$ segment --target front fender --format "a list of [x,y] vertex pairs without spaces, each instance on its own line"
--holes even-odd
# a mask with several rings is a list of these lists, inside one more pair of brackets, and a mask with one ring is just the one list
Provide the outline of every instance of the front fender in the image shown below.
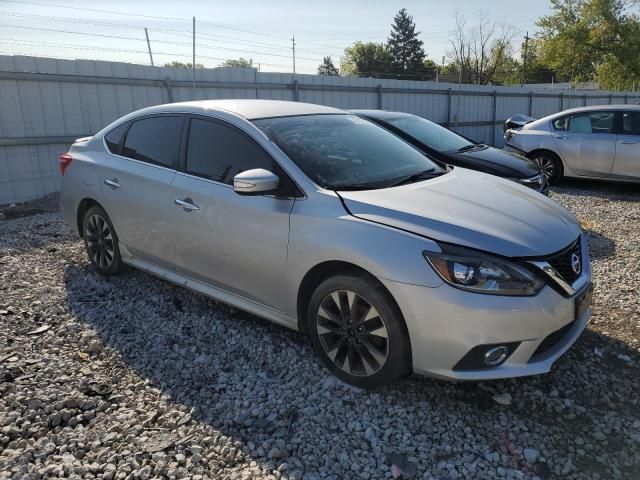
[[427,287],[436,287],[444,283],[428,264],[422,255],[423,250],[441,251],[434,241],[401,230],[356,218],[348,214],[337,197],[328,196],[320,200],[316,197],[313,202],[305,201],[296,201],[291,214],[288,256],[288,283],[290,291],[287,297],[291,299],[290,311],[295,313],[298,289],[304,277],[313,267],[328,261],[342,261],[356,265],[381,279]]

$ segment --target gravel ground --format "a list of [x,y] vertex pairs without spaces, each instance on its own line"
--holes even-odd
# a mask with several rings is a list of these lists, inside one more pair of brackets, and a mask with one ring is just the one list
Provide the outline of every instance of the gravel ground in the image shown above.
[[298,334],[134,270],[113,279],[100,278],[91,270],[80,241],[53,210],[54,197],[40,206],[18,206],[0,222],[0,478],[183,478],[248,479],[391,478],[402,469],[406,478],[638,478],[640,470],[640,304],[640,195],[627,186],[569,184],[553,192],[552,197],[573,211],[588,231],[596,284],[594,317],[587,331],[547,376],[505,381],[455,384],[413,376],[377,392],[361,391],[339,383],[318,364],[307,341]]

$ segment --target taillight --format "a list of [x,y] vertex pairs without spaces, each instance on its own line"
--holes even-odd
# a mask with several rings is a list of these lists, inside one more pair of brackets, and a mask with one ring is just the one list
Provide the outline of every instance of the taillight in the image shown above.
[[67,153],[66,154],[62,154],[59,158],[60,162],[59,167],[60,165],[60,170],[62,175],[64,175],[66,169],[70,164],[73,159],[71,155]]

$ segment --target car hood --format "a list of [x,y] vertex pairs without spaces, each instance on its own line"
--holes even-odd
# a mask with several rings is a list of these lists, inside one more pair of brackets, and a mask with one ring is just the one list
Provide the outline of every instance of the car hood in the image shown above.
[[536,175],[540,173],[539,167],[524,157],[492,147],[489,147],[481,149],[464,152],[445,152],[452,159],[451,164],[508,178],[527,178]]
[[456,167],[452,172],[433,179],[392,188],[363,191],[346,191],[338,192],[350,214],[358,218],[397,228],[439,241],[473,248],[509,257],[534,257],[545,256],[562,250],[579,236],[581,229],[575,217],[565,209],[545,196],[511,181]]

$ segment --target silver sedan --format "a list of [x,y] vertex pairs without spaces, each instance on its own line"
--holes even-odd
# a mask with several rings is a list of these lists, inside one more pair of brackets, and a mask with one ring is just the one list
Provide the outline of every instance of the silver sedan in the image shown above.
[[551,184],[556,183],[564,176],[640,182],[640,105],[606,105],[604,106],[592,106],[567,110],[529,123],[520,129],[512,129],[505,132],[506,148],[525,155],[539,164]]
[[378,387],[411,372],[450,378],[475,380],[545,373],[579,336],[590,317],[591,271],[585,236],[572,215],[547,197],[514,182],[470,170],[441,166],[385,129],[343,110],[304,103],[252,100],[227,100],[182,103],[151,107],[123,117],[92,137],[78,140],[59,161],[63,177],[61,199],[65,219],[83,237],[88,257],[97,272],[110,276],[132,266],[309,335],[323,365],[345,381],[366,388]]

